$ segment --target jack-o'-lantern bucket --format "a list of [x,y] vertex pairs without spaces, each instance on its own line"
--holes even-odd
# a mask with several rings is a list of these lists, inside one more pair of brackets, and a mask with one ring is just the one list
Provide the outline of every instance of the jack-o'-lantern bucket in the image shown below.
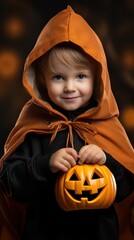
[[89,164],[85,164],[81,165],[76,165],[69,170],[67,171],[69,172],[59,174],[59,175],[56,181],[55,189],[56,199],[59,205],[63,210],[68,211],[83,209],[95,209],[106,208],[110,207],[113,203],[115,199],[117,189],[115,179],[112,173],[105,165]]

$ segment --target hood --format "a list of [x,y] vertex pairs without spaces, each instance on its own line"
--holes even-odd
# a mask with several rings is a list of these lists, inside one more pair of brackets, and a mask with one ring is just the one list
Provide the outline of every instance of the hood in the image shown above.
[[[107,63],[104,51],[101,42],[96,34],[83,18],[78,14],[77,15],[69,5],[66,9],[60,12],[51,19],[45,26],[41,32],[33,49],[30,53],[26,60],[25,67],[24,65],[23,84],[24,86],[35,102],[45,108],[47,108],[52,111],[54,111],[49,104],[41,100],[36,86],[35,85],[35,76],[34,61],[35,61],[56,45],[62,42],[71,42],[77,45],[82,48],[85,53],[89,55],[97,61],[101,66],[102,70],[99,77],[101,79],[102,91],[98,107],[94,111],[90,111],[89,114],[92,119],[107,119],[113,116],[118,116],[119,112],[118,113],[118,108],[112,92],[109,77],[107,66]],[[100,86],[97,87],[100,88]]]

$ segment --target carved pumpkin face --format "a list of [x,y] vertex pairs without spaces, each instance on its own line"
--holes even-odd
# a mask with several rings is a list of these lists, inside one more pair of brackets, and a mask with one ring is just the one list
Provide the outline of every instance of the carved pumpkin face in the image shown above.
[[116,192],[116,183],[113,175],[109,169],[104,165],[100,166],[96,164],[88,165],[90,164],[84,164],[82,165],[77,165],[71,168],[68,172],[64,173],[61,174],[57,179],[55,188],[55,192],[57,201],[61,208],[65,210],[66,211],[82,209],[91,209],[108,208],[113,202],[115,198]]

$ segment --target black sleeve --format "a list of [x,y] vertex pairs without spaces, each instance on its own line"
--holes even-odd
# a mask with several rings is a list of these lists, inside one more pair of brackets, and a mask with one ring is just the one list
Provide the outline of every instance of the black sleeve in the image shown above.
[[110,170],[113,174],[115,178],[117,186],[116,202],[119,202],[126,198],[134,189],[134,185],[132,179],[132,173],[128,170],[122,165],[114,159],[113,160],[112,156],[106,153],[107,159],[106,164],[105,164]]
[[[13,154],[4,161],[3,168],[0,178],[4,187],[5,191],[8,195],[10,195],[16,200],[22,202],[28,202],[35,196],[42,193],[42,191],[45,191],[45,187],[49,188],[49,184],[55,174],[54,174],[50,171],[49,162],[51,155],[51,154],[47,153],[40,143],[36,140],[32,139],[30,142],[29,139],[22,143],[21,145]],[[47,145],[46,148],[47,150]]]

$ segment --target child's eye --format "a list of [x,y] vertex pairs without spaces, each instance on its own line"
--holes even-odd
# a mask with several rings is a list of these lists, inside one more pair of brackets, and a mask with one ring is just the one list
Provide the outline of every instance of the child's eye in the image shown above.
[[76,77],[79,79],[87,78],[86,77],[86,75],[84,74],[80,74]]
[[53,78],[53,79],[58,80],[62,80],[63,78],[63,76],[59,75],[55,75]]

